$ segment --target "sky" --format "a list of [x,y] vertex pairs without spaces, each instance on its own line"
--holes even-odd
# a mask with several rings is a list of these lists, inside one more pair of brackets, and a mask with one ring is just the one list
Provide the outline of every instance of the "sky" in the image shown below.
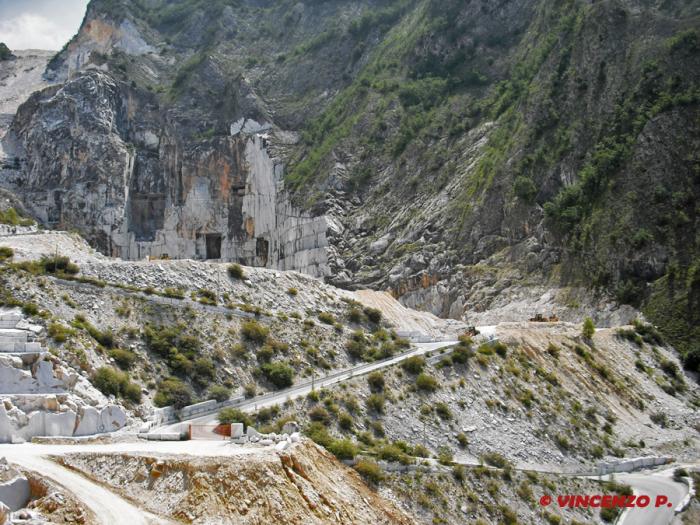
[[0,42],[4,42],[11,50],[30,49],[60,50],[63,46],[78,30],[84,15],[88,0],[0,0]]

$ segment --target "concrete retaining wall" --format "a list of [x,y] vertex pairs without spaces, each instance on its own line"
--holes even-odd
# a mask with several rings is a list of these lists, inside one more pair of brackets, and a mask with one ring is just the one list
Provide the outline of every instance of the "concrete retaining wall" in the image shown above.
[[152,441],[180,441],[185,440],[186,434],[179,432],[171,432],[169,433],[139,433],[138,436],[139,438]]
[[603,475],[620,472],[629,472],[640,469],[667,464],[671,462],[673,458],[667,457],[642,457],[616,462],[600,462],[597,466],[597,475]]
[[204,415],[216,412],[223,408],[237,405],[245,401],[245,396],[239,396],[220,402],[210,400],[184,407],[178,411],[172,406],[155,410],[153,420],[156,425],[165,424],[185,419],[190,419],[199,415]]

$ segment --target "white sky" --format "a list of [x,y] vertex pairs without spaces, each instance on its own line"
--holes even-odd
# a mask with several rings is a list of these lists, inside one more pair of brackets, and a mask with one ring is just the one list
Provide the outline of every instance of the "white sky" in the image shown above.
[[60,50],[63,46],[78,30],[84,15],[88,0],[0,0],[0,42],[4,42],[11,50],[20,49],[31,49]]

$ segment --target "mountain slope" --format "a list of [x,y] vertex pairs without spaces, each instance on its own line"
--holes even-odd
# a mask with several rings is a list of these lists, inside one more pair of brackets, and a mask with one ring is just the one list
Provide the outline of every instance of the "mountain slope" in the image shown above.
[[[270,2],[237,0],[201,1],[94,0],[79,33],[50,63],[46,75],[60,84],[34,96],[19,111],[3,146],[22,160],[20,169],[3,171],[0,181],[21,194],[43,223],[79,228],[103,252],[134,259],[150,255],[238,260],[247,264],[297,269],[327,278],[337,285],[391,289],[403,302],[447,317],[466,318],[497,306],[500,299],[522,300],[522,310],[544,308],[572,321],[622,302],[644,310],[687,355],[696,352],[698,236],[698,47],[699,7],[697,2],[665,2],[648,0],[467,2],[423,0]],[[678,308],[673,320],[667,319],[668,304]]]

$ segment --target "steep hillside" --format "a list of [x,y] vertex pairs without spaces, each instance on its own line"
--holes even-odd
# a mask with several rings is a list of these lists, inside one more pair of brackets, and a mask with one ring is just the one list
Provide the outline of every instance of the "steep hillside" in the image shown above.
[[183,523],[219,524],[295,523],[302,524],[351,523],[407,524],[413,521],[392,503],[367,487],[355,472],[339,463],[334,457],[308,441],[304,441],[283,452],[265,451],[230,457],[199,458],[182,455],[176,457],[163,454],[154,457],[135,454],[74,454],[61,458],[62,463],[75,469],[119,492],[125,497],[159,515],[171,517]]
[[308,435],[323,445],[341,454],[345,451],[337,440],[350,439],[358,448],[382,458],[401,462],[408,457],[451,457],[472,464],[496,454],[519,467],[586,471],[602,460],[649,455],[672,455],[680,460],[692,460],[696,450],[700,389],[681,372],[676,358],[649,326],[599,330],[591,340],[581,337],[578,325],[544,323],[540,326],[524,324],[499,324],[495,333],[501,344],[479,346],[463,341],[454,353],[425,359],[414,358],[384,372],[380,372],[313,393],[290,404],[263,411],[256,416],[258,425],[264,423],[276,432],[291,417],[304,424]]
[[[361,304],[352,292],[341,290],[303,274],[200,261],[167,260],[127,262],[107,257],[89,247],[80,236],[59,232],[0,236],[0,284],[0,306],[19,307],[41,330],[38,340],[72,372],[90,379],[107,396],[116,397],[139,417],[147,416],[152,406],[185,405],[200,399],[225,398],[281,389],[305,378],[317,377],[362,361],[377,360],[405,350],[410,341],[398,336],[391,321],[384,320],[380,311]],[[410,333],[455,337],[464,325],[425,316],[421,325],[407,327]],[[352,351],[349,343],[360,334],[369,340],[361,355]]]
[[403,303],[459,319],[500,306],[503,298],[522,303],[510,320],[538,307],[575,322],[586,312],[603,322],[628,321],[632,315],[613,313],[620,303],[642,308],[686,356],[689,368],[697,368],[698,240],[698,98],[700,6],[696,3],[646,0],[469,2],[422,0],[307,1],[93,0],[79,34],[49,64],[46,76],[58,84],[37,94],[20,108],[2,147],[19,161],[0,174],[1,184],[18,192],[42,223],[80,229],[102,252],[135,260],[148,255],[233,260],[253,265],[305,271],[342,286],[390,289]]

